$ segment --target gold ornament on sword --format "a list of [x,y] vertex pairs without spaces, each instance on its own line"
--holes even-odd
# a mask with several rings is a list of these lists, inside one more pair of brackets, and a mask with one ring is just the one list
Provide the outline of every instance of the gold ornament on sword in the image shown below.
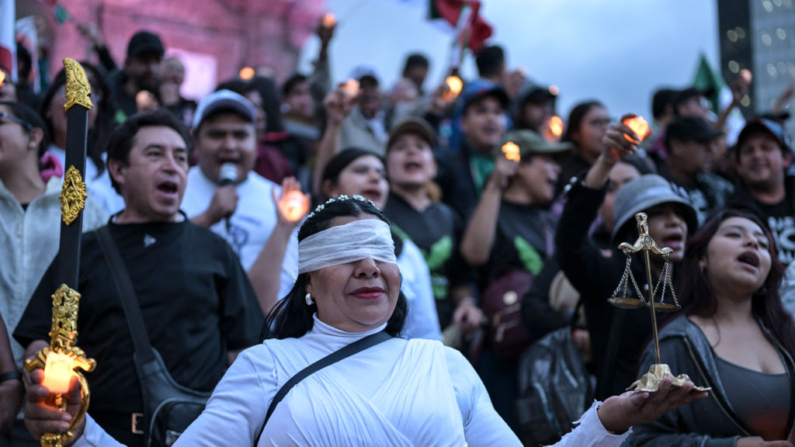
[[77,218],[85,206],[85,201],[87,197],[86,186],[79,171],[73,166],[70,166],[64,176],[61,195],[59,195],[63,222],[70,226]]
[[61,434],[44,434],[41,439],[42,447],[55,447],[72,438],[74,428],[78,426],[84,417],[90,403],[90,393],[86,379],[78,369],[88,372],[93,371],[96,366],[95,360],[86,358],[85,353],[75,345],[78,334],[77,329],[77,322],[80,294],[63,284],[53,296],[52,326],[49,334],[51,339],[49,348],[42,349],[34,358],[25,361],[26,371],[44,368],[44,380],[42,384],[51,392],[50,403],[62,411],[66,410],[67,401],[62,397],[69,391],[72,377],[76,377],[80,385],[81,393],[80,406],[67,431]]
[[[656,311],[669,312],[677,311],[681,309],[675,294],[674,288],[672,283],[669,256],[673,250],[667,247],[659,247],[649,234],[647,216],[644,212],[635,215],[639,236],[634,244],[624,243],[620,244],[619,248],[626,256],[626,266],[619,284],[608,302],[619,308],[626,309],[636,309],[646,307],[650,309],[651,315],[655,350],[657,363],[652,365],[648,373],[643,375],[640,380],[633,383],[627,390],[654,392],[658,390],[660,382],[667,377],[673,378],[673,386],[681,386],[691,379],[685,373],[678,376],[673,375],[669,366],[661,363],[656,315]],[[642,251],[644,257],[649,295],[648,299],[645,298],[631,270],[632,255]],[[652,287],[653,282],[651,273],[650,252],[663,257],[664,263],[661,275],[656,285]],[[638,298],[628,297],[627,293],[630,281],[633,286]],[[674,304],[664,302],[666,289],[670,290]],[[711,388],[695,387],[696,391],[709,391]],[[659,302],[654,302],[659,289]]]
[[74,105],[81,105],[87,110],[93,109],[92,103],[90,98],[91,90],[90,84],[82,67],[78,62],[67,57],[64,61],[64,67],[66,78],[66,102],[64,108],[67,113]]

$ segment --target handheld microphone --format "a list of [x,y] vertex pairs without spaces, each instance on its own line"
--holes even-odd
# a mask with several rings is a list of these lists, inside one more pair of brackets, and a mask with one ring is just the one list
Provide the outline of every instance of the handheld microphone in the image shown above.
[[[227,162],[222,164],[220,168],[219,179],[220,186],[224,187],[225,186],[234,185],[234,184],[238,177],[238,170],[236,164],[229,162]],[[231,228],[230,221],[230,216],[224,216],[227,232],[228,234]]]

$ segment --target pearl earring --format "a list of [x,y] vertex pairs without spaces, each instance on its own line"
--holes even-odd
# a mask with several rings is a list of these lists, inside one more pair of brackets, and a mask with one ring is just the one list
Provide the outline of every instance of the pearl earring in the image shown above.
[[308,306],[311,306],[313,303],[313,301],[311,297],[311,294],[307,293],[305,296],[305,301]]

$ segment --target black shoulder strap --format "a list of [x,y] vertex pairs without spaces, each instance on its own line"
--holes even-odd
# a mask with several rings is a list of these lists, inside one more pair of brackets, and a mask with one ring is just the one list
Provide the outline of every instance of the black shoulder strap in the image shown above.
[[148,335],[130,277],[110,233],[107,224],[96,231],[99,244],[102,252],[108,262],[117,291],[122,304],[128,326],[131,333],[135,351],[144,365],[155,359]]
[[292,388],[307,377],[324,368],[338,362],[355,354],[393,338],[392,336],[381,330],[380,332],[367,336],[336,351],[308,366],[296,374],[284,385],[277,392],[268,409],[265,420],[256,441],[254,445],[258,444],[267,423],[276,407]]

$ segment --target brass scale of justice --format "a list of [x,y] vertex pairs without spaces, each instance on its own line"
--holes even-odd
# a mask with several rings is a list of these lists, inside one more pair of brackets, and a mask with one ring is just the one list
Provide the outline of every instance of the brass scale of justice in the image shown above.
[[[674,379],[672,385],[679,387],[691,379],[685,373],[674,377],[669,366],[661,362],[656,312],[673,312],[681,309],[672,283],[669,256],[673,250],[667,247],[660,248],[648,233],[647,214],[641,212],[635,215],[639,236],[634,244],[621,243],[618,248],[626,255],[626,266],[619,284],[608,302],[616,307],[624,309],[636,309],[649,307],[651,314],[654,342],[657,363],[652,365],[649,371],[627,389],[638,392],[653,392],[657,391],[662,380],[667,377]],[[632,254],[643,252],[648,287],[650,296],[646,299],[638,286],[631,269]],[[653,282],[651,273],[650,252],[663,257],[664,263],[661,275],[656,285],[652,287]],[[639,298],[628,297],[627,293],[630,281]],[[666,288],[670,290],[674,303],[668,304],[664,302]],[[710,391],[709,387],[694,387],[698,391]],[[655,302],[655,298],[661,286],[659,302]]]

